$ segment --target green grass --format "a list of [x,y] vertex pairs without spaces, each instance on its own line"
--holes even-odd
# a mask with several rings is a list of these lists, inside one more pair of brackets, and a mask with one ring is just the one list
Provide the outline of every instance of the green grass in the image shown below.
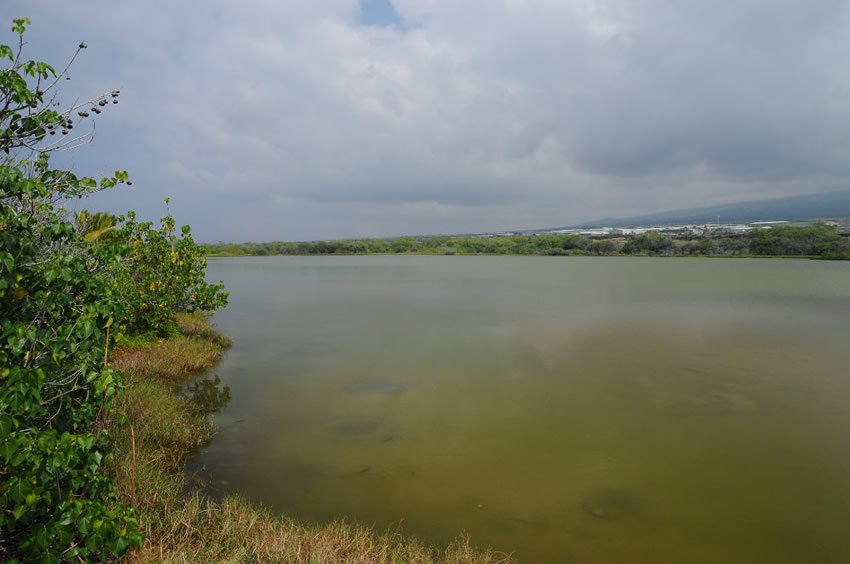
[[[120,500],[134,507],[146,539],[144,545],[124,558],[128,562],[239,562],[258,561],[289,562],[351,562],[378,563],[401,562],[509,562],[510,558],[492,551],[475,549],[466,537],[461,536],[446,548],[430,547],[397,531],[380,531],[345,521],[337,521],[324,525],[307,525],[278,515],[238,497],[228,497],[220,501],[210,499],[198,492],[189,492],[181,468],[192,451],[207,442],[215,432],[207,412],[196,403],[177,394],[177,388],[219,361],[231,341],[212,329],[205,315],[178,315],[179,335],[165,340],[150,339],[130,342],[137,346],[120,348],[113,353],[112,366],[124,373],[125,388],[115,403],[112,431],[115,442],[115,455],[110,465]],[[126,424],[119,424],[117,414],[126,415]]]

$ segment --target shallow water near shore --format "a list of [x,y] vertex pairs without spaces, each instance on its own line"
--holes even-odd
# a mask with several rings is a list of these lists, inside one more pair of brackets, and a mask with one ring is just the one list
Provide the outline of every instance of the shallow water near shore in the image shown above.
[[342,515],[380,528],[397,527],[428,542],[443,543],[466,531],[476,543],[507,552],[526,562],[841,562],[846,556],[850,509],[850,264],[807,260],[374,256],[366,257],[271,257],[211,259],[208,278],[225,280],[231,303],[214,321],[235,343],[215,372],[230,389],[230,402],[215,416],[220,432],[187,468],[221,492],[238,492],[295,518],[321,523]]

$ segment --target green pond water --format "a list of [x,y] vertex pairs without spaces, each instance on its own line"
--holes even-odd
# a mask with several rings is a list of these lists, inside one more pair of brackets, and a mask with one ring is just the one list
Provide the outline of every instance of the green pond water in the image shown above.
[[850,545],[850,264],[801,260],[380,256],[372,257],[283,257],[210,260],[209,278],[227,283],[231,305],[216,316],[217,326],[235,342],[214,373],[229,390],[229,401],[215,417],[221,431],[187,468],[222,493],[238,492],[295,518],[320,523],[341,515],[382,529],[395,526],[428,542],[443,544],[465,531],[476,544],[512,553],[522,562],[655,562],[846,562]]

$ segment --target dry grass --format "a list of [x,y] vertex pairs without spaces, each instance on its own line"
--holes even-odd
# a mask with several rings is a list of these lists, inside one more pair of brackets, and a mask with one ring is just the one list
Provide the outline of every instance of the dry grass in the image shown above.
[[[231,497],[216,503],[194,494],[170,516],[171,527],[159,539],[159,544],[151,541],[130,557],[131,561],[200,562],[301,562],[305,563],[346,562],[380,563],[403,562],[490,562],[507,561],[491,553],[483,553],[471,547],[467,539],[462,537],[443,550],[430,548],[399,533],[390,532],[379,534],[368,528],[341,521],[322,526],[311,527],[274,515],[238,497]],[[214,532],[214,542],[210,542],[211,532]]]
[[374,563],[409,562],[507,562],[511,559],[500,554],[473,548],[466,537],[460,537],[447,548],[429,547],[396,531],[380,532],[341,520],[322,526],[310,526],[279,516],[235,496],[216,502],[197,493],[188,494],[181,466],[189,454],[212,437],[214,429],[207,415],[188,400],[175,395],[176,386],[217,363],[230,341],[213,330],[205,316],[185,315],[177,319],[182,336],[157,342],[143,348],[116,350],[111,365],[123,371],[126,387],[116,402],[116,412],[126,414],[128,425],[113,425],[116,450],[111,467],[120,500],[135,507],[146,538],[144,546],[124,558],[131,562],[351,562]]

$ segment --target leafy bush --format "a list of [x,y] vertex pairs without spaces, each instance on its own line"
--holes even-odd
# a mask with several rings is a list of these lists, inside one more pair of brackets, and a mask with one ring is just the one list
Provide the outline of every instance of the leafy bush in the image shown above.
[[120,298],[106,274],[116,257],[95,258],[87,253],[73,224],[63,221],[50,199],[85,194],[93,181],[50,169],[42,157],[29,175],[24,170],[26,163],[0,165],[0,224],[3,236],[0,251],[0,486],[0,556],[26,556],[42,559],[103,557],[121,553],[141,540],[130,512],[111,509],[112,486],[101,470],[109,436],[100,430],[118,385],[116,375],[106,364],[108,337],[114,316],[120,315]]
[[630,254],[645,254],[654,255],[665,254],[672,249],[674,245],[670,237],[656,231],[649,231],[647,232],[638,234],[629,239],[623,248],[623,253]]
[[174,332],[174,314],[178,312],[213,311],[226,305],[228,296],[222,284],[210,284],[205,281],[206,260],[203,248],[193,241],[190,226],[183,226],[178,236],[174,219],[170,214],[161,219],[157,228],[152,222],[138,222],[134,213],[129,211],[126,221],[115,237],[121,241],[122,253],[127,257],[125,265],[118,273],[118,283],[129,311],[125,323],[130,332],[140,333],[151,332],[165,337]]
[[755,229],[749,233],[750,245],[751,252],[758,255],[819,255],[832,252],[840,251],[840,237],[835,229],[823,223],[816,223],[806,227],[778,226],[767,229]]
[[[142,540],[131,511],[115,505],[112,485],[102,469],[110,438],[102,426],[118,385],[117,374],[106,365],[110,328],[121,309],[117,291],[106,274],[119,258],[105,253],[98,257],[89,254],[74,225],[66,221],[54,203],[126,181],[123,171],[100,182],[49,167],[48,154],[59,145],[45,141],[50,134],[73,126],[68,112],[60,113],[45,104],[46,82],[59,78],[50,64],[23,60],[20,55],[28,19],[18,19],[12,28],[19,38],[17,51],[0,44],[0,55],[10,63],[0,74],[0,150],[9,155],[0,165],[0,560],[102,559],[122,553]],[[15,158],[22,151],[32,160]]]
[[56,149],[72,147],[82,137],[70,135],[78,115],[81,122],[92,113],[99,114],[109,101],[118,103],[116,90],[62,111],[56,111],[51,91],[63,76],[47,64],[21,58],[28,19],[14,20],[13,31],[19,36],[17,49],[0,44],[0,57],[10,63],[0,73],[0,151],[7,156],[0,161],[0,561],[105,560],[120,555],[143,541],[133,511],[117,503],[113,485],[104,470],[113,444],[107,427],[111,404],[120,388],[120,374],[109,368],[109,349],[119,325],[163,331],[176,311],[213,310],[227,301],[221,286],[204,283],[205,260],[186,227],[177,237],[172,217],[166,216],[157,230],[149,223],[137,223],[133,214],[120,229],[108,214],[77,215],[77,226],[66,220],[61,202],[129,181],[125,171],[100,181],[49,168],[49,154]]

